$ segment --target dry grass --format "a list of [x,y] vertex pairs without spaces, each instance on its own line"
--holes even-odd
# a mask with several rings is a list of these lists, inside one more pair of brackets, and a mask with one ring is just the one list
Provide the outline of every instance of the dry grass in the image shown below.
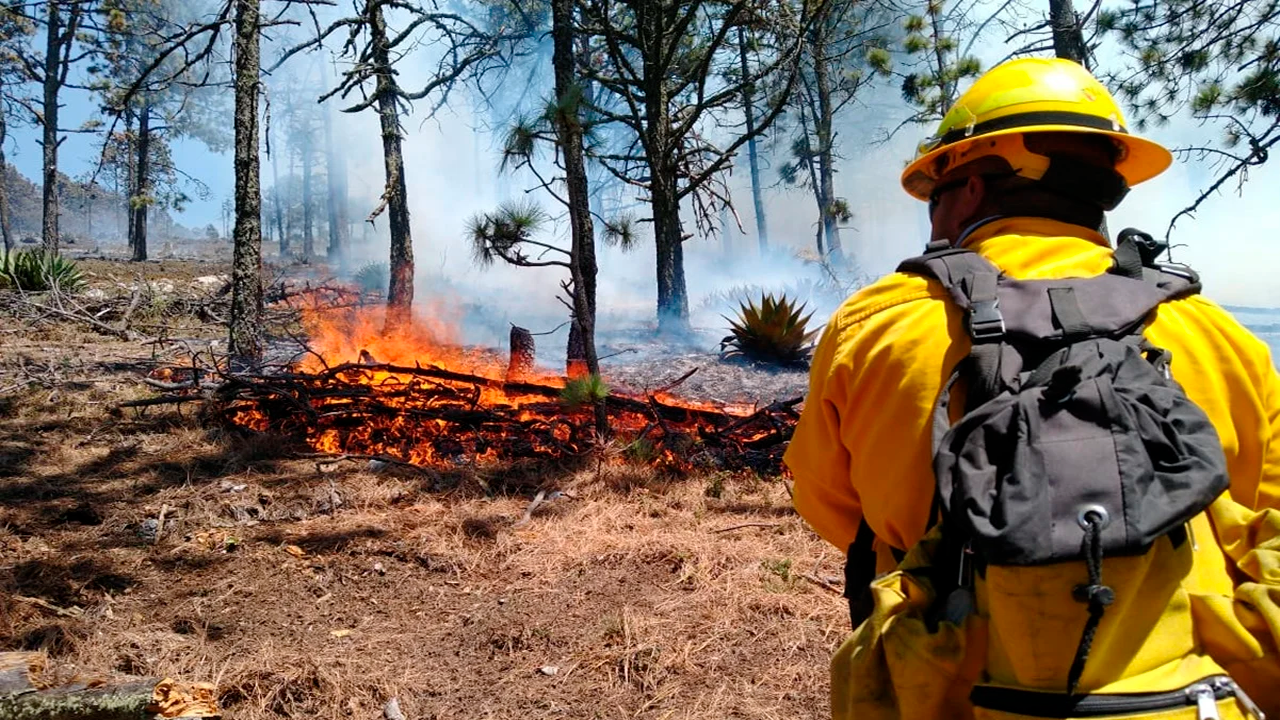
[[[15,363],[41,340],[0,352],[0,388],[27,376],[25,385],[0,397],[0,649],[45,649],[63,667],[83,675],[128,674],[214,680],[229,718],[376,718],[387,699],[398,697],[407,718],[788,718],[825,716],[828,658],[848,627],[842,599],[804,576],[839,576],[840,555],[807,530],[792,511],[782,482],[728,474],[673,481],[641,468],[613,464],[573,474],[470,466],[448,473],[291,459],[289,446],[274,439],[247,439],[203,427],[192,411],[114,414],[114,402],[141,394],[127,366],[111,366],[106,358],[145,356],[145,350],[82,337],[80,349],[68,344],[58,383],[33,381]],[[523,523],[534,486],[566,493],[543,504]]]

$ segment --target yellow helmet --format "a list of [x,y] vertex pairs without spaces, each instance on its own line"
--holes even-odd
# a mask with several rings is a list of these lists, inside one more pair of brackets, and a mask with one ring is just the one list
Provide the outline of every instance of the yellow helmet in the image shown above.
[[1159,175],[1172,163],[1171,153],[1160,144],[1129,134],[1120,108],[1106,88],[1082,66],[1069,60],[1049,58],[1023,58],[1002,63],[981,76],[944,116],[935,135],[918,145],[916,157],[903,172],[901,180],[904,189],[916,199],[928,200],[936,183],[954,169],[984,157],[997,156],[1007,162],[1015,174],[1039,181],[1049,168],[1050,158],[1027,150],[1023,135],[1038,132],[1064,132],[1097,134],[1111,138],[1119,149],[1114,169],[1129,187]]

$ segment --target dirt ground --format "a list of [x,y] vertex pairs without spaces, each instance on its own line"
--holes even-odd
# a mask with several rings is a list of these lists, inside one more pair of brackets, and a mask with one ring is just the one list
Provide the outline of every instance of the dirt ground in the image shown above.
[[[171,341],[150,343],[107,336],[86,325],[56,318],[24,323],[5,316],[0,331],[0,650],[44,649],[59,667],[84,677],[130,675],[214,681],[227,718],[379,718],[388,699],[397,698],[407,720],[435,718],[813,718],[826,716],[828,657],[848,631],[846,608],[835,587],[842,557],[808,530],[792,511],[785,479],[721,474],[670,480],[641,467],[608,464],[579,470],[545,470],[530,483],[527,470],[475,465],[443,471],[300,459],[304,450],[278,438],[248,437],[203,423],[196,405],[119,410],[118,403],[155,394],[139,380],[148,370],[217,337],[214,323],[149,306],[138,311],[138,322],[168,325]],[[88,260],[91,284],[104,287],[165,278],[181,286],[226,270],[214,263],[133,265]],[[528,512],[536,488],[553,498]]]

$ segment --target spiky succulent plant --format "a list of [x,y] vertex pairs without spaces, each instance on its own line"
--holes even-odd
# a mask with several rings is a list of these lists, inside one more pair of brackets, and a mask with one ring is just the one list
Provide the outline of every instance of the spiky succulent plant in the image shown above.
[[730,324],[731,333],[721,341],[721,356],[726,359],[740,358],[785,366],[806,366],[812,349],[812,342],[817,332],[806,329],[813,313],[804,314],[805,304],[798,304],[784,294],[776,298],[771,294],[762,294],[759,305],[752,300],[740,303],[737,319],[725,318]]
[[357,270],[354,274],[352,279],[359,288],[366,292],[387,292],[389,281],[389,265],[385,263],[368,263]]
[[7,252],[0,251],[0,287],[8,287],[29,292],[41,292],[57,289],[67,292],[75,292],[83,288],[85,282],[82,274],[75,261],[59,255],[49,253],[42,249]]

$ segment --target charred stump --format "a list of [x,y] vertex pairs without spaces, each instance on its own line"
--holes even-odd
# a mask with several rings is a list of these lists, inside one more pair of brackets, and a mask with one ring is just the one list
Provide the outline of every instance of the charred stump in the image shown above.
[[530,331],[524,328],[513,325],[510,334],[510,354],[506,376],[507,382],[517,382],[527,378],[532,374],[536,349],[534,338]]

